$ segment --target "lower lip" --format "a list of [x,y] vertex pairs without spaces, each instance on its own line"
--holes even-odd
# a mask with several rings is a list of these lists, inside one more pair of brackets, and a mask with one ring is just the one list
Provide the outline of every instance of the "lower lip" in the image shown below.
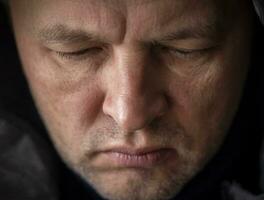
[[149,168],[160,165],[162,163],[169,159],[170,155],[172,155],[173,151],[172,150],[164,149],[165,150],[160,150],[147,153],[143,154],[130,154],[119,152],[108,152],[106,153],[111,162],[120,167],[135,168]]

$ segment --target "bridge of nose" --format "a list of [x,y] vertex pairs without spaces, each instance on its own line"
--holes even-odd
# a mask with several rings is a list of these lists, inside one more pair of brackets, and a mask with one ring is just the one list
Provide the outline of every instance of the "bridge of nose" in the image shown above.
[[159,82],[155,67],[151,59],[148,48],[144,48],[140,46],[125,45],[114,50],[114,60],[110,67],[111,79],[108,79],[107,85],[106,96],[103,108],[105,114],[111,116],[119,126],[125,129],[130,129],[134,130],[142,128],[162,113],[163,113],[166,108],[166,100],[158,83]]

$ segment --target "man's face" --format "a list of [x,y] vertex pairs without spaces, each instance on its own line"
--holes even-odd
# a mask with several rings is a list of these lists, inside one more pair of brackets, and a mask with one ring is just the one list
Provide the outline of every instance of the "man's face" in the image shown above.
[[11,11],[17,43],[25,73],[37,106],[56,148],[66,163],[79,174],[105,198],[120,200],[139,199],[150,200],[167,199],[177,194],[180,190],[211,158],[220,147],[237,109],[249,62],[250,46],[250,16],[244,1],[228,0],[135,0],[131,1],[119,0],[11,0]]

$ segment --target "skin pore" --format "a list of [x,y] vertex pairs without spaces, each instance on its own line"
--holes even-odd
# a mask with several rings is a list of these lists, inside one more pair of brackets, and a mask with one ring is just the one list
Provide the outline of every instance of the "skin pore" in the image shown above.
[[[76,172],[102,196],[112,200],[157,200],[168,199],[176,195],[192,177],[202,169],[220,147],[229,128],[238,106],[247,72],[250,58],[251,18],[246,0],[236,5],[238,0],[116,0],[11,0],[10,6],[15,35],[24,71],[30,86],[35,102],[55,146],[65,163]],[[155,162],[149,161],[151,156],[146,157],[147,165],[120,163],[112,160],[112,151],[121,151],[129,161],[128,155],[123,151],[136,152],[139,148],[147,152],[154,149],[159,152]]]

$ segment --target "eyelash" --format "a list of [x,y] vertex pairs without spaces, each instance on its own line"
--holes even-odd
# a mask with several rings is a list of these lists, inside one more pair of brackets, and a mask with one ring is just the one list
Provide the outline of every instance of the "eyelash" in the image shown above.
[[215,47],[211,47],[200,49],[177,49],[172,47],[160,46],[161,49],[166,52],[172,54],[172,55],[182,59],[191,59],[197,56],[203,55],[204,54],[208,52],[214,48]]
[[73,52],[69,52],[55,51],[56,54],[60,57],[64,59],[74,59],[79,58],[77,59],[86,58],[88,56],[94,55],[100,51],[104,50],[103,49],[99,47],[93,47],[91,48],[84,49],[77,51]]

